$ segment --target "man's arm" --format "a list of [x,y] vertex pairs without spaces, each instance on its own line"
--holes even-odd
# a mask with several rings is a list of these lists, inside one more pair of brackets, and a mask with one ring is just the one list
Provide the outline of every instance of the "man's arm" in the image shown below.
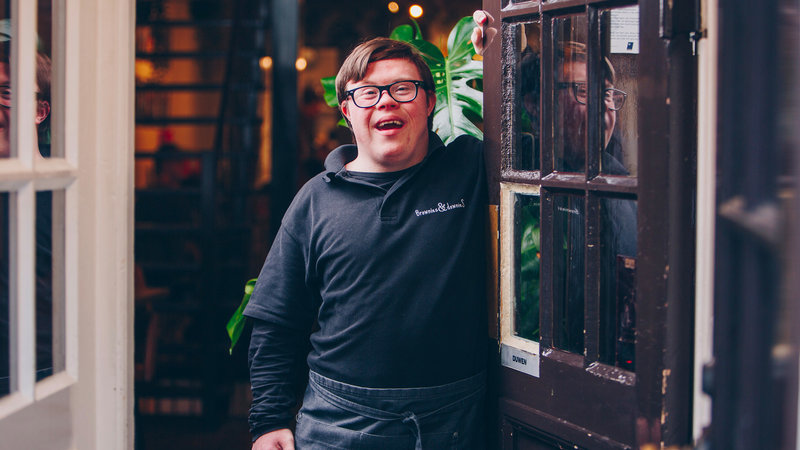
[[299,391],[307,379],[306,357],[310,348],[309,339],[315,313],[311,303],[311,295],[306,285],[305,252],[301,243],[282,226],[272,245],[244,314],[254,320],[249,349],[250,380],[253,397],[249,420],[251,433],[254,438],[276,430],[289,428],[292,422]]
[[251,433],[255,437],[272,433],[277,430],[287,429],[292,421],[300,385],[305,379],[305,356],[308,352],[308,334],[301,331],[287,328],[262,320],[254,319],[249,354],[251,387],[253,398],[249,419]]

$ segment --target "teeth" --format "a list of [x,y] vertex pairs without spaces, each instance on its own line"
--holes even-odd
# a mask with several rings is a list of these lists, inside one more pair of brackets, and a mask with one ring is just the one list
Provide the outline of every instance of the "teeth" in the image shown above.
[[381,122],[378,126],[381,128],[389,127],[390,126],[394,126],[398,127],[402,126],[402,122],[397,120],[389,120],[391,121]]

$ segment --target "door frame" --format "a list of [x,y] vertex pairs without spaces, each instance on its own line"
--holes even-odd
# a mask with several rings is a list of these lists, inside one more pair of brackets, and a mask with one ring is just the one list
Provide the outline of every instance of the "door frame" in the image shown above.
[[[635,394],[636,444],[684,445],[692,441],[692,391],[693,385],[695,228],[693,223],[696,177],[696,59],[692,54],[689,33],[696,30],[694,2],[668,2],[664,0],[641,0],[640,5],[640,36],[642,48],[651,49],[640,59],[640,75],[647,83],[639,98],[639,116],[648,118],[648,126],[640,126],[640,149],[638,185],[639,220],[639,260],[637,266],[637,326],[643,331],[637,335],[636,355],[637,367]],[[484,98],[484,142],[491,205],[500,205],[502,162],[510,158],[511,149],[502,147],[512,139],[503,139],[503,115],[514,102],[513,93],[505,91],[502,43],[497,43],[484,54],[484,92],[500,92]],[[495,16],[497,28],[501,28],[504,20],[513,17],[540,14],[542,9],[600,4],[605,2],[591,0],[561,1],[546,5],[535,1],[513,3],[503,9],[504,0],[483,0],[483,8]],[[505,367],[493,368],[492,383],[501,380],[522,380],[526,375]],[[501,402],[499,414],[512,413],[507,405],[518,406],[515,416],[524,421],[524,402]],[[489,388],[503,396],[503,387],[494,385]],[[642,158],[642,148],[646,148],[648,157]],[[508,426],[499,419],[498,427]]]
[[[35,186],[44,189],[66,189],[64,267],[54,267],[54,271],[63,271],[66,282],[66,370],[38,383],[28,376],[30,386],[21,385],[21,391],[0,399],[0,434],[9,448],[133,449],[133,82],[135,1],[127,0],[53,0],[53,133],[55,154],[64,158],[34,159],[33,136],[16,132],[19,158],[0,161],[0,174],[23,174],[31,186],[19,193],[30,198]],[[13,44],[21,56],[15,70],[22,90],[32,86],[36,27],[36,1],[12,0],[12,33],[21,38]],[[32,106],[22,106],[12,113],[23,130],[32,122]],[[32,237],[23,232],[17,245],[31,246]],[[29,227],[33,217],[16,219]],[[29,267],[33,256],[19,255]],[[23,323],[31,323],[33,311]],[[20,286],[26,289],[32,278]]]

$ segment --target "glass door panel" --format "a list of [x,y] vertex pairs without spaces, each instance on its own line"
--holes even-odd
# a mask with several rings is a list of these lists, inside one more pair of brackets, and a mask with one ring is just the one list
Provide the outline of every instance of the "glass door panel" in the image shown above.
[[517,25],[520,34],[519,38],[521,50],[517,56],[516,67],[518,79],[516,97],[519,103],[516,131],[514,133],[516,141],[514,152],[513,165],[514,169],[527,171],[540,169],[540,138],[541,134],[540,115],[541,89],[540,79],[541,75],[541,25],[538,21]]
[[535,195],[516,194],[514,230],[516,234],[514,241],[518,242],[516,255],[517,263],[515,267],[517,287],[516,292],[514,318],[514,334],[522,338],[538,342],[540,338],[540,262],[541,258],[540,235],[540,198]]
[[585,151],[587,139],[587,105],[588,93],[586,39],[588,22],[586,15],[573,15],[553,19],[554,51],[553,77],[554,81],[553,123],[554,141],[553,153],[556,171],[569,172],[583,172],[585,168]]
[[552,240],[553,256],[553,346],[572,353],[583,354],[584,350],[585,304],[584,292],[586,251],[585,246],[585,200],[582,195],[568,194],[553,194],[553,209],[550,213],[553,218]]
[[599,362],[633,371],[635,367],[636,295],[635,285],[637,244],[637,204],[636,200],[604,197],[600,199],[600,249],[599,253],[600,285],[599,316]]
[[609,175],[625,175],[636,176],[638,165],[638,120],[637,116],[639,85],[639,6],[602,10],[600,15],[602,66],[603,85],[602,90],[602,104],[603,151],[600,161],[600,172]]

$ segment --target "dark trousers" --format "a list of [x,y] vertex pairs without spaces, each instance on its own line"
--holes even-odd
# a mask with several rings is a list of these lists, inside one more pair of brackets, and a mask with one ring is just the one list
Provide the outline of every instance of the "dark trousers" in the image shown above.
[[297,416],[296,445],[297,450],[335,449],[360,450],[480,449],[484,447],[483,409],[485,385],[485,373],[444,385],[420,388],[366,388],[338,382],[310,371],[309,384],[306,390],[302,407]]

